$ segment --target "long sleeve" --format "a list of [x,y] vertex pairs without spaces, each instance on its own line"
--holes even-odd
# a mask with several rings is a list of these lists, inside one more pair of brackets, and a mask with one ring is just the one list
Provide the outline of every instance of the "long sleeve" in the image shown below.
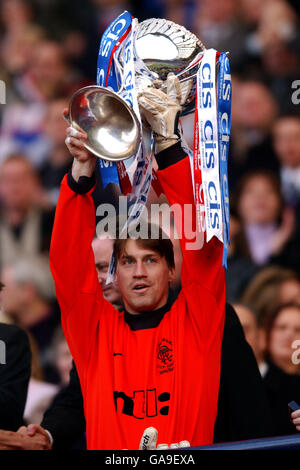
[[95,233],[95,210],[91,194],[92,190],[85,194],[79,194],[74,192],[69,186],[67,182],[67,177],[65,176],[61,184],[61,189],[56,211],[50,250],[50,266],[55,282],[57,297],[62,309],[69,311],[72,307],[80,292],[95,293],[98,285],[94,262],[94,258],[91,244]]
[[[217,400],[220,382],[221,348],[224,327],[225,311],[225,274],[222,265],[222,244],[214,237],[208,244],[205,239],[202,244],[194,244],[195,240],[190,239],[190,235],[196,232],[196,213],[189,157],[181,150],[182,157],[180,160],[180,151],[179,146],[169,147],[170,161],[176,161],[169,166],[164,158],[163,163],[163,169],[159,161],[159,169],[157,173],[167,198],[171,206],[175,205],[179,208],[182,215],[181,220],[175,217],[176,231],[181,235],[180,240],[183,261],[181,272],[182,289],[176,302],[175,309],[178,305],[178,313],[185,312],[180,318],[179,325],[180,335],[185,335],[185,345],[183,355],[187,373],[182,376],[186,381],[190,380],[189,388],[195,387],[198,392],[194,395],[199,397],[198,407],[194,407],[195,413],[186,410],[190,424],[194,423],[195,428],[199,427],[206,421],[207,442],[212,442],[215,420],[217,413]],[[189,349],[194,352],[195,359],[186,360]],[[191,366],[198,379],[189,378],[192,369],[188,370]],[[195,348],[192,347],[192,338],[195,338]],[[164,157],[169,156],[164,153]]]
[[23,415],[27,394],[28,384],[31,372],[31,355],[28,337],[24,331],[12,325],[0,324],[0,340],[4,342],[5,346],[5,364],[0,364],[0,429],[16,431],[23,423]]
[[99,316],[97,312],[101,311],[101,306],[107,303],[103,297],[101,288],[97,278],[93,252],[91,244],[95,233],[95,208],[91,194],[93,187],[86,193],[81,194],[72,190],[65,175],[61,185],[61,189],[56,211],[50,251],[50,267],[55,283],[57,297],[61,311],[63,329],[78,370],[84,369],[88,359],[91,348],[95,339],[99,320]]
[[78,375],[74,363],[70,373],[70,381],[67,387],[62,390],[55,398],[52,404],[45,414],[42,421],[41,426],[50,432],[54,441],[53,448],[54,450],[63,449],[71,449],[83,437],[86,427],[83,404],[83,399]]
[[[162,152],[158,160],[160,169],[157,174],[166,195],[171,206],[177,206],[177,210],[175,213],[175,222],[177,230],[181,235],[180,242],[183,259],[181,279],[183,289],[188,284],[193,282],[200,284],[213,294],[219,306],[224,308],[225,290],[225,277],[224,268],[222,268],[222,244],[215,237],[208,243],[205,241],[195,244],[196,222],[196,215],[189,158],[178,144]],[[167,166],[168,159],[172,161],[172,153],[174,153],[176,163]],[[176,218],[176,212],[180,214]],[[195,238],[190,239],[191,236]]]
[[266,437],[271,435],[271,418],[267,400],[262,380],[253,351],[245,339],[244,332],[237,315],[231,305],[226,304],[226,310],[224,331],[222,344],[221,363],[221,372],[217,419],[215,424],[214,437],[214,442],[221,442],[251,439]]

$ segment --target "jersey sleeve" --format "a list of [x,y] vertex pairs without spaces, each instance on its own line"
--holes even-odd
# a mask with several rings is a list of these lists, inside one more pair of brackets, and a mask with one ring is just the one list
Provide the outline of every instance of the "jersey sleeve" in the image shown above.
[[56,292],[61,308],[65,312],[70,310],[81,292],[95,294],[97,290],[97,278],[94,263],[94,258],[91,244],[95,233],[95,213],[94,204],[90,192],[83,195],[77,194],[68,187],[66,176],[61,183],[61,190],[57,205],[50,249],[50,266],[54,279],[56,288]]
[[173,212],[177,231],[179,235],[183,259],[181,274],[182,289],[192,283],[200,284],[214,296],[219,307],[224,308],[225,296],[225,282],[224,269],[222,266],[222,254],[223,246],[221,242],[214,237],[208,242],[200,240],[196,241],[196,210],[194,199],[190,165],[189,157],[185,156],[180,160],[177,159],[176,163],[156,172],[170,205],[176,209]]
[[91,246],[95,231],[95,211],[94,204],[91,194],[92,190],[85,194],[78,194],[71,189],[67,182],[67,176],[65,176],[61,184],[61,189],[56,210],[50,250],[50,267],[55,283],[57,299],[60,305],[63,329],[73,357],[79,370],[84,363],[88,356],[93,338],[96,333],[99,320],[98,316],[99,308],[96,308],[96,304],[102,303],[103,309],[106,302],[103,297],[101,288],[97,278],[93,251]]

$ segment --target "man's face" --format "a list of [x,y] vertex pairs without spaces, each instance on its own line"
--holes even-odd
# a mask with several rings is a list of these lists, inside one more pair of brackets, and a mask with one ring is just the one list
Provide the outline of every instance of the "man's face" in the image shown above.
[[57,86],[63,78],[66,71],[66,67],[63,55],[63,46],[55,42],[45,40],[41,42],[34,48],[29,65],[30,72],[31,74],[39,85]]
[[95,264],[97,272],[99,282],[102,288],[104,298],[111,303],[117,306],[122,305],[121,295],[118,289],[111,283],[106,285],[107,274],[111,256],[113,248],[113,240],[107,238],[105,239],[95,239],[92,244],[92,247],[94,252]]
[[279,120],[274,127],[273,138],[274,147],[277,155],[282,165],[287,167],[296,168],[300,166],[300,119],[292,117],[286,117]]
[[260,341],[260,332],[254,314],[246,307],[242,305],[236,304],[234,307],[243,328],[246,340],[251,347],[258,362],[261,358]]
[[61,110],[68,107],[68,101],[63,99],[59,99],[50,103],[47,107],[47,111],[44,122],[44,129],[47,136],[54,145],[60,146],[64,145],[65,139],[65,132],[68,125],[66,121],[61,117]]
[[27,304],[28,298],[28,286],[26,285],[17,283],[15,279],[14,273],[12,267],[7,266],[2,269],[1,278],[4,284],[4,287],[1,293],[1,296],[3,309],[8,315],[15,316],[20,316],[23,310]]
[[37,187],[37,182],[31,169],[29,164],[21,160],[11,160],[3,163],[0,173],[0,193],[3,204],[6,208],[22,210],[26,210],[32,203],[34,193]]
[[174,269],[169,268],[165,258],[160,256],[158,253],[146,247],[139,246],[135,240],[130,239],[125,243],[125,248],[118,261],[116,272],[116,283],[121,293],[124,305],[128,313],[137,314],[144,311],[156,310],[166,304],[168,298],[169,282],[173,281],[174,273]]
[[268,129],[272,122],[276,114],[276,104],[272,96],[266,87],[260,83],[252,82],[246,82],[239,85],[237,89],[238,93],[235,94],[236,107],[235,105],[235,117],[239,124],[242,128],[262,130]]

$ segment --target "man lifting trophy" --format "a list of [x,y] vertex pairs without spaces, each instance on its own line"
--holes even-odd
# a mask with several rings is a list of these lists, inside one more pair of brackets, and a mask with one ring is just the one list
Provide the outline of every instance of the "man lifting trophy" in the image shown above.
[[[229,205],[227,175],[227,157],[229,144],[231,85],[228,59],[225,53],[205,48],[198,38],[183,27],[162,19],[150,19],[140,23],[125,11],[106,29],[100,44],[96,86],[82,88],[71,98],[69,110],[65,113],[70,123],[66,143],[74,159],[72,169],[62,182],[51,243],[50,262],[62,315],[62,325],[79,374],[84,401],[88,449],[147,449],[212,444],[219,388],[221,347],[225,310],[225,291],[224,268],[226,264],[229,224]],[[114,244],[110,274],[122,297],[124,308],[120,313],[104,299],[95,269],[91,244],[95,233],[95,210],[91,194],[96,184],[95,167],[99,161],[103,179],[118,181],[122,190],[126,188],[134,207]],[[146,203],[153,173],[152,158],[156,159],[158,169],[156,174],[170,205],[180,207],[182,214],[188,211],[188,230],[175,218],[183,258],[180,295],[172,305],[169,300],[169,286],[175,273],[173,244],[160,227],[154,232],[152,223],[148,224],[146,238],[132,237],[129,228],[138,224],[142,206]],[[180,116],[195,112],[194,149],[187,148],[180,130]],[[145,151],[146,129],[151,130],[151,153]],[[200,238],[203,242],[199,245],[191,243]]]

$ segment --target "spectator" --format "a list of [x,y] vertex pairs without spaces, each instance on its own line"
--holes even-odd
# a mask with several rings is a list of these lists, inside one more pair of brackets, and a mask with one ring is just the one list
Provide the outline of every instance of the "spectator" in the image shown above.
[[[23,416],[27,394],[28,384],[31,372],[31,353],[28,338],[25,332],[18,327],[0,322],[0,429],[16,431],[23,422]],[[4,284],[0,281],[0,292],[6,289]],[[0,305],[2,309],[2,293]]]
[[0,365],[0,429],[16,431],[23,422],[23,415],[27,394],[27,390],[30,374],[31,353],[27,336],[24,331],[16,326],[0,323],[0,346],[1,350]]
[[4,266],[2,271],[3,281],[6,285],[6,289],[3,293],[3,303],[4,311],[13,318],[21,326],[30,332],[37,344],[45,379],[56,382],[56,375],[53,374],[53,369],[49,362],[49,349],[54,332],[60,320],[59,315],[59,310],[55,300],[55,295],[53,281],[49,269],[47,258],[31,258],[21,259],[12,264]]
[[233,203],[232,202],[230,212],[230,242],[228,250],[228,268],[225,273],[226,285],[226,295],[228,303],[238,301],[244,290],[256,273],[258,269],[257,265],[252,261],[242,223]]
[[258,26],[260,18],[262,14],[263,5],[261,1],[259,0],[240,0],[239,4],[240,10],[240,15],[242,19],[248,26],[249,31],[255,31]]
[[297,18],[295,13],[293,10],[285,0],[273,0],[264,3],[261,12],[260,21],[257,32],[261,46],[264,49],[269,47],[273,43],[277,41],[289,41],[295,35],[297,26]]
[[262,65],[265,71],[265,74],[269,81],[272,91],[276,97],[280,110],[285,111],[291,107],[290,88],[290,84],[295,80],[299,78],[300,65],[299,56],[299,24],[294,10],[283,0],[274,0],[271,2],[265,2],[262,10],[262,14],[257,32],[258,43],[260,44],[262,57]]
[[[218,411],[214,433],[214,442],[224,442],[237,440],[250,439],[269,436],[271,432],[271,416],[259,371],[257,360],[254,355],[260,350],[252,351],[247,341],[249,338],[249,333],[247,332],[246,340],[237,314],[231,305],[226,304],[225,322],[222,346],[221,363],[221,372],[218,407]],[[245,413],[239,412],[243,406]]]
[[282,200],[279,183],[273,174],[264,170],[257,170],[245,175],[240,181],[236,191],[237,209],[242,222],[247,242],[252,260],[258,265],[263,265],[282,252],[292,235],[295,227],[294,213],[292,209],[287,208],[282,212]]
[[267,356],[273,363],[287,374],[296,375],[300,375],[300,366],[293,359],[293,344],[295,341],[300,339],[300,305],[296,303],[288,303],[282,305],[271,315],[265,318],[265,323],[267,346]]
[[0,450],[49,450],[49,446],[48,441],[45,437],[37,436],[33,439],[24,433],[24,434],[17,433],[10,431],[0,430]]
[[23,416],[25,425],[32,422],[40,423],[43,415],[59,390],[58,385],[47,382],[41,362],[40,352],[37,344],[33,336],[29,333],[30,346],[32,354],[31,369],[31,374],[28,387],[28,393]]
[[48,252],[50,244],[51,231],[54,217],[54,213],[50,211],[44,211],[37,207],[39,202],[39,186],[37,176],[32,166],[23,155],[15,154],[7,158],[0,166],[0,195],[1,201],[0,224],[0,266],[11,263],[23,256],[32,256]]
[[[30,60],[32,51],[40,41],[44,39],[45,33],[42,28],[36,25],[30,24],[23,28],[17,29],[8,37],[4,39],[3,44],[1,57],[2,57],[3,62],[2,62],[6,70],[2,69],[1,74],[4,78],[5,72],[10,74],[8,77],[13,84],[14,79],[20,74],[24,73]],[[16,98],[13,94],[9,96]]]
[[299,251],[300,235],[300,180],[299,176],[300,164],[300,140],[299,136],[300,128],[300,115],[296,112],[290,112],[279,117],[275,123],[273,129],[273,142],[275,151],[280,164],[280,173],[282,193],[286,205],[294,210],[295,214],[295,229],[289,242],[281,256],[276,259],[278,263],[294,270],[300,275],[300,255]]
[[0,8],[0,18],[2,33],[1,38],[2,46],[0,51],[1,63],[12,76],[23,71],[27,63],[30,53],[29,46],[34,44],[41,38],[40,34],[41,28],[34,23],[34,19],[35,13],[31,2],[24,0],[2,0]]
[[183,25],[195,34],[203,43],[208,48],[212,47],[218,50],[230,51],[231,63],[233,69],[235,70],[243,64],[247,58],[246,53],[247,28],[244,21],[242,21],[239,12],[239,4],[238,0],[226,0],[221,3],[211,2],[209,0],[195,1],[188,1],[168,0],[160,5],[165,8],[159,15],[173,21],[178,24]]
[[0,153],[0,163],[12,154],[24,154],[34,167],[37,168],[42,164],[44,155],[48,148],[46,140],[43,133],[42,124],[45,114],[46,107],[44,103],[38,103],[32,102],[28,104],[18,102],[14,102],[4,107],[2,119],[2,123],[0,135],[0,142],[1,146]]
[[243,328],[246,340],[251,347],[255,356],[262,377],[267,366],[266,365],[264,356],[265,350],[265,334],[263,329],[259,325],[258,319],[256,314],[251,308],[244,304],[240,303],[234,303],[233,306],[237,314]]
[[52,40],[46,39],[38,42],[31,52],[30,57],[25,71],[14,79],[11,87],[16,98],[5,107],[3,113],[0,143],[1,143],[1,159],[5,158],[9,153],[16,152],[25,153],[35,167],[39,167],[43,162],[44,155],[48,148],[48,143],[43,133],[43,128],[42,124],[47,110],[47,103],[51,100],[67,96],[71,96],[73,92],[81,86],[81,79],[75,75],[66,62],[62,45]]
[[272,418],[272,429],[271,434],[275,436],[295,433],[295,429],[290,419],[288,408],[288,403],[293,400],[299,402],[300,396],[300,369],[298,364],[294,364],[292,360],[294,350],[292,346],[294,341],[300,337],[300,308],[298,304],[289,303],[281,306],[271,315],[266,318],[264,323],[265,329],[263,330],[259,327],[257,317],[253,311],[243,305],[235,305],[236,310],[244,329],[246,337],[256,356],[262,377],[265,391]]
[[61,326],[58,326],[54,334],[51,346],[52,358],[53,363],[56,368],[58,372],[59,378],[59,383],[60,387],[65,387],[68,385],[70,377],[70,373],[72,366],[72,357],[68,346],[63,333]]
[[68,69],[64,56],[62,46],[57,42],[50,40],[39,41],[39,44],[33,49],[30,62],[25,73],[16,81],[15,85],[21,97],[26,98],[27,101],[40,102],[44,102],[55,97],[66,96],[72,91],[72,75]]
[[273,426],[274,434],[279,435],[292,434],[296,432],[293,424],[290,419],[288,408],[288,403],[293,400],[299,403],[300,399],[300,369],[298,361],[293,361],[293,348],[294,342],[300,338],[300,308],[299,304],[291,303],[282,305],[271,315],[265,319],[266,341],[266,354],[268,367],[264,377],[264,384],[272,412],[274,422]]
[[44,132],[48,142],[48,148],[43,159],[43,163],[39,170],[42,185],[41,198],[44,202],[44,207],[55,207],[57,202],[60,186],[63,177],[68,171],[71,165],[71,160],[70,155],[65,146],[65,132],[67,125],[66,121],[63,120],[61,110],[67,106],[67,99],[55,99],[57,100],[50,101],[47,107],[46,115],[44,121]]
[[113,283],[106,284],[107,273],[109,265],[113,247],[114,240],[110,238],[95,238],[92,243],[92,245],[97,273],[99,282],[102,288],[103,294],[106,300],[113,304],[118,310],[122,305],[122,301],[121,296],[119,290],[115,287]]
[[254,22],[255,28],[252,33],[249,43],[251,46],[252,53],[262,56],[265,52],[271,48],[274,43],[289,42],[295,37],[297,30],[297,17],[295,13],[285,0],[275,0],[267,1],[262,4],[258,2],[246,0],[247,1],[242,1],[243,10],[245,20],[249,17],[253,19],[253,15],[255,15]]
[[291,113],[279,117],[276,121],[273,128],[273,142],[276,155],[280,163],[280,172],[282,192],[284,199],[289,205],[296,206],[300,201],[300,115]]
[[13,323],[12,319],[7,315],[5,313],[3,309],[2,296],[3,295],[2,293],[4,285],[0,282],[0,323],[10,324]]
[[126,9],[133,12],[131,2],[116,0],[111,1],[85,0],[83,9],[82,7],[82,0],[73,0],[71,9],[69,0],[54,0],[44,3],[40,9],[40,21],[48,32],[59,41],[63,48],[68,61],[72,63],[76,68],[77,73],[81,74],[89,80],[95,83],[97,56],[101,37],[110,22]]
[[83,400],[79,378],[74,363],[69,376],[68,385],[60,390],[47,410],[46,410],[39,427],[36,421],[32,420],[29,422],[36,423],[29,426],[27,430],[31,429],[30,435],[40,434],[44,434],[46,429],[50,436],[50,440],[48,435],[46,436],[53,450],[67,450],[77,448],[81,449],[86,449],[85,435],[86,429]]
[[257,314],[260,325],[266,316],[270,314],[270,312],[276,309],[281,303],[296,302],[300,299],[300,280],[296,273],[290,270],[276,266],[268,266],[257,273],[242,295],[241,301],[247,305],[251,306]]
[[293,423],[295,426],[298,432],[299,430],[300,432],[300,411],[299,409],[297,410],[291,414],[291,416]]
[[229,51],[230,55],[231,68],[235,71],[241,68],[247,59],[246,41],[247,39],[247,27],[239,15],[239,0],[226,0],[218,3],[207,0],[201,2],[195,2],[195,11],[193,16],[191,16],[192,22],[192,28],[195,33],[203,42],[207,48],[213,47],[218,50]]
[[263,168],[276,172],[278,171],[278,163],[274,157],[274,153],[271,140],[271,128],[278,111],[276,101],[267,86],[261,81],[248,79],[243,81],[235,81],[235,86],[232,99],[232,105],[234,112],[232,121],[231,140],[231,144],[229,158],[229,179],[232,189],[235,187],[242,174],[250,170]]
[[58,378],[58,384],[55,385],[44,380],[44,376],[39,359],[39,352],[33,339],[32,339],[31,343],[33,354],[33,366],[32,375],[29,384],[28,395],[24,415],[24,419],[27,424],[33,422],[38,424],[41,423],[44,413],[60,390],[68,385],[69,381],[69,376],[72,365],[72,358],[61,328],[59,325],[55,330],[49,349],[49,361],[57,372]]

